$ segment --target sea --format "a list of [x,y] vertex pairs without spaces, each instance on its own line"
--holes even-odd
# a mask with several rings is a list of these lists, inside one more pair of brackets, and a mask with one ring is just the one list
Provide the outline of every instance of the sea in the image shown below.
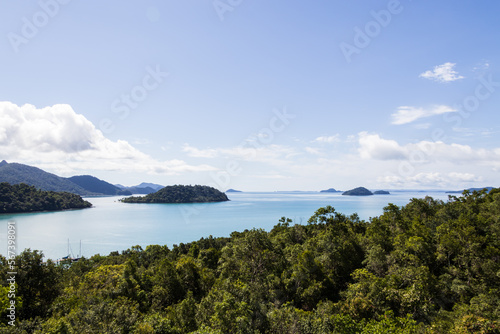
[[391,191],[391,195],[357,196],[343,196],[339,193],[303,192],[249,192],[227,193],[230,201],[217,203],[189,204],[129,204],[118,201],[124,196],[112,197],[97,197],[85,198],[94,205],[90,209],[23,214],[0,214],[0,254],[7,256],[9,250],[19,254],[25,249],[38,250],[44,253],[44,260],[51,259],[55,261],[68,255],[75,258],[82,256],[88,258],[96,254],[105,255],[115,251],[121,252],[137,245],[144,249],[151,244],[166,245],[171,248],[175,244],[186,243],[198,240],[203,237],[228,237],[234,231],[243,231],[247,229],[262,229],[269,231],[284,217],[292,219],[294,224],[307,224],[308,219],[320,208],[329,205],[334,207],[337,212],[347,215],[357,213],[359,217],[367,222],[373,217],[381,215],[385,206],[390,203],[400,206],[406,205],[413,198],[423,198],[427,195],[447,202],[448,194],[443,191]]

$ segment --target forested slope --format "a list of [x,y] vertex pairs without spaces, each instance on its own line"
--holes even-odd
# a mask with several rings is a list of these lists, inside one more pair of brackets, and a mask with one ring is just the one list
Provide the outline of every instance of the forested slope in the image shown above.
[[22,184],[11,185],[8,183],[4,182],[0,184],[0,213],[25,213],[43,211],[58,211],[72,209],[77,209],[90,208],[92,204],[84,200],[78,195],[71,193],[63,192],[45,191],[39,190],[32,186],[21,183]]
[[[452,197],[447,204],[430,198],[412,200],[405,207],[387,206],[383,214],[369,222],[360,221],[356,215],[348,217],[336,212],[332,207],[319,208],[306,225],[294,225],[285,217],[269,232],[257,229],[232,233],[229,238],[204,238],[188,244],[180,244],[170,249],[165,246],[154,245],[143,248],[136,246],[124,252],[82,260],[69,267],[57,266],[49,261],[45,266],[38,251],[25,251],[15,259],[19,266],[17,280],[19,304],[18,317],[21,321],[15,329],[4,329],[4,333],[178,333],[500,333],[500,189],[494,189],[488,194],[484,192],[465,193],[462,197]],[[2,257],[0,304],[6,304],[6,260]],[[1,314],[2,322],[6,324],[5,314]]]

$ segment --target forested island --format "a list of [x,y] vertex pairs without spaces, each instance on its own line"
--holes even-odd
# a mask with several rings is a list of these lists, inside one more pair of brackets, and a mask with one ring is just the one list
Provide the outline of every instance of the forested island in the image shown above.
[[363,187],[359,187],[343,192],[342,195],[353,196],[370,196],[374,194],[369,190]]
[[170,248],[161,245],[135,246],[125,251],[84,258],[70,266],[57,265],[50,260],[44,263],[40,252],[27,250],[16,256],[16,327],[7,325],[8,265],[4,257],[0,255],[0,275],[1,333],[129,333],[133,334],[146,333],[281,333],[395,334],[426,333],[500,333],[500,188],[489,191],[466,192],[460,197],[451,196],[447,203],[430,198],[412,199],[404,208],[389,204],[382,215],[367,222],[359,219],[357,215],[345,216],[329,206],[317,210],[306,225],[295,224],[284,216],[270,232],[259,229],[234,232],[228,237],[209,237]]
[[172,186],[168,186],[161,189],[156,192],[141,197],[139,196],[127,197],[120,200],[125,203],[197,203],[216,202],[229,201],[226,194],[212,187],[197,185],[193,186],[177,185]]
[[89,202],[84,200],[78,195],[72,193],[64,192],[45,191],[39,190],[35,187],[24,184],[11,185],[5,181],[0,184],[0,213],[25,213],[43,211],[59,211],[73,209],[79,209],[88,208],[93,205]]

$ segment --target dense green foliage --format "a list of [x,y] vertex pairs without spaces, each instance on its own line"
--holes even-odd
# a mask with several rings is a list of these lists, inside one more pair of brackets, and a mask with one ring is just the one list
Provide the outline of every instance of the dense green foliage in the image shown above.
[[193,203],[216,202],[228,201],[229,200],[225,194],[216,189],[211,187],[198,185],[193,186],[176,185],[165,187],[154,193],[141,197],[128,197],[120,200],[123,202],[128,203]]
[[[465,193],[460,197],[451,197],[447,203],[429,198],[412,200],[403,208],[388,204],[383,215],[368,222],[360,221],[356,215],[348,217],[338,213],[331,207],[320,208],[310,219],[308,225],[292,225],[291,220],[284,218],[269,232],[257,229],[231,233],[230,238],[204,238],[189,244],[174,245],[172,249],[157,245],[148,246],[144,251],[139,245],[123,252],[81,260],[70,267],[41,262],[39,252],[27,250],[16,258],[18,269],[18,322],[16,328],[6,327],[6,318],[2,313],[3,333],[323,333],[463,333],[500,333],[500,189],[494,189],[488,194],[484,192]],[[6,258],[0,258],[0,280],[6,283]],[[6,305],[6,286],[0,288],[0,305]]]
[[35,187],[42,190],[48,191],[69,192],[83,196],[92,195],[92,192],[86,190],[69,180],[47,172],[35,167],[16,163],[8,163],[3,160],[0,169],[0,182],[6,182],[12,184],[17,184],[24,183]]
[[369,190],[363,187],[359,187],[343,192],[342,195],[355,196],[369,196],[374,194]]
[[65,192],[58,192],[37,190],[35,187],[24,184],[9,185],[11,184],[4,182],[0,184],[0,213],[22,213],[42,211],[58,211],[72,209],[77,209],[90,208],[92,204],[84,200],[78,195]]
[[82,175],[80,176],[75,176],[68,178],[68,180],[78,185],[88,191],[93,193],[97,193],[107,195],[130,195],[133,193],[128,190],[123,190],[105,181],[99,179],[95,177],[88,175]]

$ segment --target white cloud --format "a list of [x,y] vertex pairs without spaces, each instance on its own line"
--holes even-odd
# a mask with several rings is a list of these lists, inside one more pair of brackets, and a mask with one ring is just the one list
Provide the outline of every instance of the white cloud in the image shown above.
[[463,76],[459,75],[457,71],[454,70],[455,63],[448,62],[441,65],[435,66],[433,70],[429,70],[420,74],[419,77],[421,77],[439,82],[450,82],[465,78]]
[[496,166],[500,166],[500,148],[489,149],[479,148],[473,148],[468,145],[463,145],[454,143],[448,144],[441,142],[423,141],[401,145],[396,141],[381,138],[378,134],[369,134],[365,131],[358,134],[358,140],[359,146],[358,150],[360,157],[364,159],[385,160],[408,160],[415,164],[438,162],[451,162],[455,164],[472,163],[478,163]]
[[475,182],[481,182],[482,178],[470,173],[448,172],[449,173],[433,172],[421,172],[414,175],[405,177],[395,175],[379,177],[377,181],[384,185],[397,188],[402,186],[409,187],[441,188],[460,188],[460,185],[467,186],[467,184]]
[[361,132],[359,135],[359,148],[358,150],[361,158],[365,159],[388,160],[398,160],[405,159],[407,154],[405,151],[396,141],[383,139],[377,134],[369,134],[366,132]]
[[318,137],[314,140],[315,142],[324,143],[332,143],[339,142],[340,140],[340,135],[338,134],[336,134],[332,136],[322,136]]
[[56,105],[39,109],[29,104],[18,106],[10,102],[0,102],[0,146],[1,158],[10,161],[36,165],[40,167],[66,174],[88,169],[95,170],[156,173],[172,175],[187,172],[215,170],[212,166],[205,165],[191,166],[180,160],[158,161],[138,150],[126,141],[122,140],[113,141],[107,138],[88,120],[82,115],[75,113],[71,106],[63,104]]
[[483,73],[490,69],[490,65],[489,61],[484,60],[473,68],[473,71],[479,73]]
[[438,105],[427,109],[410,106],[400,106],[395,113],[391,115],[393,119],[392,124],[399,125],[410,123],[414,121],[419,119],[452,112],[456,112],[457,110],[449,106],[443,105]]
[[305,151],[308,153],[315,155],[321,155],[322,153],[320,149],[311,147],[305,147]]
[[281,164],[286,163],[286,160],[289,159],[298,154],[293,148],[287,146],[272,144],[264,145],[254,141],[249,141],[243,145],[227,148],[215,148],[199,149],[188,144],[184,145],[183,149],[189,156],[193,157],[210,158],[223,157],[245,161],[251,161],[275,164]]
[[183,147],[183,151],[187,153],[188,155],[192,157],[203,158],[214,158],[218,156],[219,155],[219,151],[215,149],[206,149],[202,150],[189,145],[190,144],[185,144]]

